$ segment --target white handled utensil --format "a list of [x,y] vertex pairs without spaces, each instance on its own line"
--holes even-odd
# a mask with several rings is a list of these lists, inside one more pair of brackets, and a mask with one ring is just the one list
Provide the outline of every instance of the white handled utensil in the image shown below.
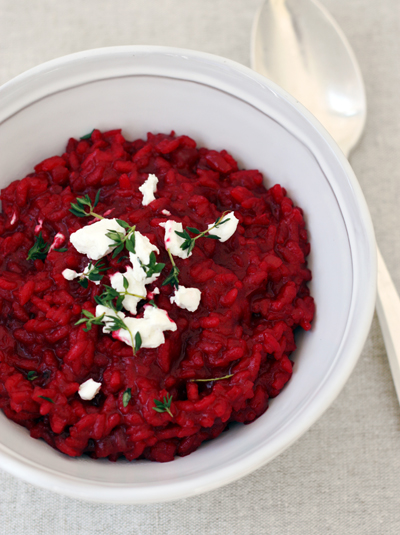
[[[357,143],[365,126],[366,112],[366,101],[365,90],[361,72],[354,54],[346,38],[329,13],[315,0],[266,0],[256,15],[253,26],[251,57],[253,69],[269,78],[291,94],[312,112],[326,128],[347,156]],[[376,306],[398,398],[400,403],[400,300],[380,252],[378,248],[378,293]]]

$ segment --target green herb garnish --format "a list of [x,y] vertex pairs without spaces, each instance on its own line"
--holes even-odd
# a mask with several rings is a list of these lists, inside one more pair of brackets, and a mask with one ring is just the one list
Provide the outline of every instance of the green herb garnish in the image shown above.
[[131,388],[127,388],[123,394],[122,398],[122,402],[124,407],[127,407],[132,396],[131,395]]
[[54,247],[53,251],[62,253],[63,252],[67,252],[68,250],[68,248],[64,247],[66,248],[62,248],[56,249]]
[[[118,312],[122,310],[123,306],[123,301],[126,296],[130,296],[135,297],[139,299],[146,299],[146,297],[128,292],[129,283],[125,276],[123,276],[124,292],[119,292],[110,286],[104,285],[104,292],[99,296],[95,296],[95,300],[97,304],[105,306],[114,310]],[[115,298],[117,300],[115,304],[114,303]]]
[[225,379],[227,379],[233,376],[235,374],[231,374],[221,377],[217,378],[199,379],[190,379],[189,382],[206,382],[217,381]]
[[153,400],[156,406],[152,408],[155,411],[161,413],[166,412],[172,417],[174,416],[173,415],[170,409],[171,407],[172,399],[172,395],[167,395],[167,397],[164,396],[162,402],[158,400],[154,399]]
[[30,249],[28,253],[27,260],[37,260],[35,259],[45,260],[49,251],[50,245],[44,241],[42,236],[42,232],[39,232],[38,236],[35,238],[35,242],[31,249]]
[[82,318],[75,323],[75,325],[79,325],[85,323],[86,323],[86,328],[82,329],[86,332],[87,332],[92,329],[93,324],[94,325],[102,325],[103,323],[103,319],[105,315],[105,313],[104,313],[100,316],[96,317],[90,312],[84,309],[82,311],[82,315],[86,317]]
[[170,284],[176,288],[177,290],[179,286],[179,282],[178,278],[179,272],[180,272],[175,263],[173,259],[173,257],[168,248],[167,251],[171,262],[172,264],[172,268],[169,274],[165,280],[163,281],[162,286],[166,286],[166,285]]
[[[110,319],[112,323],[107,323],[106,328],[108,332],[114,332],[122,329],[127,330],[130,334],[132,339],[132,336],[130,330],[124,322],[123,319],[118,316],[113,316],[107,315],[106,318]],[[133,348],[133,344],[132,342],[132,346]]]
[[134,356],[136,353],[136,346],[132,333],[128,327],[123,320],[118,316],[109,316],[109,315],[105,317],[109,319],[110,319],[112,323],[108,323],[106,326],[106,330],[109,332],[113,332],[121,330],[127,330],[130,336],[133,353]]
[[[195,245],[196,240],[202,237],[210,238],[211,239],[220,240],[220,237],[209,233],[213,229],[219,227],[230,220],[230,218],[222,220],[228,212],[226,211],[217,219],[213,226],[206,230],[201,232],[197,229],[192,227],[188,227],[181,232],[179,231],[174,231],[178,236],[184,239],[184,241],[180,246],[182,250],[187,250],[187,256],[191,253]],[[195,235],[194,239],[189,235],[188,231]]]
[[86,273],[82,273],[81,277],[79,278],[78,282],[82,287],[87,288],[88,286],[88,281],[101,281],[105,273],[101,273],[108,270],[107,269],[101,261],[102,260],[98,260],[95,264],[89,263]]
[[[121,311],[123,307],[122,304],[124,297],[124,295],[120,293],[112,287],[105,285],[104,288],[104,292],[99,296],[95,296],[95,302],[99,305],[105,306],[112,309],[116,311]],[[117,303],[114,305],[114,299],[117,299]]]
[[91,132],[81,137],[80,136],[80,140],[86,140],[90,139],[95,129],[94,128]]
[[110,319],[112,322],[107,324],[106,328],[108,332],[114,332],[122,329],[127,330],[130,336],[132,345],[133,353],[135,355],[142,345],[142,341],[140,333],[136,332],[134,339],[132,333],[130,330],[123,320],[123,319],[118,316],[111,316],[107,315],[106,318]]
[[[80,217],[85,217],[92,216],[98,219],[104,219],[104,217],[98,214],[93,211],[99,201],[100,195],[100,189],[99,189],[94,200],[93,205],[90,196],[86,194],[85,196],[77,198],[75,203],[71,203],[70,212],[74,214],[75,216]],[[86,211],[88,207],[89,211]]]
[[135,353],[141,348],[142,344],[142,339],[140,333],[141,332],[136,332],[135,337],[135,345],[134,350]]
[[48,397],[42,396],[39,395],[38,397],[54,404],[55,403],[52,399]]
[[27,374],[27,379],[30,381],[32,381],[38,378],[38,376],[35,371],[29,371]]
[[115,247],[112,258],[114,258],[125,248],[130,252],[135,253],[135,225],[131,227],[128,223],[122,220],[117,219],[118,224],[128,232],[126,234],[119,232],[115,230],[109,230],[106,236],[114,242],[110,246]]
[[163,269],[166,265],[163,263],[157,263],[156,257],[154,252],[153,250],[150,254],[149,259],[149,264],[146,265],[141,262],[140,263],[146,274],[147,278],[151,277],[155,274],[160,274]]

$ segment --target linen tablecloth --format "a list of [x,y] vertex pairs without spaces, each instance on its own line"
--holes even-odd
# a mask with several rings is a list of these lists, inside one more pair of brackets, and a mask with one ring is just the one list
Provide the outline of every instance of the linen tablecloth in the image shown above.
[[[316,534],[377,535],[400,533],[400,411],[392,381],[379,325],[375,316],[364,351],[350,379],[333,405],[305,435],[276,459],[247,477],[225,487],[200,496],[172,503],[144,506],[100,505],[77,501],[30,485],[0,471],[0,533],[4,535],[76,535],[187,534],[246,535]],[[144,44],[177,46],[214,53],[250,65],[249,44],[252,21],[260,0],[0,0],[0,84],[44,61],[80,50],[113,45]],[[371,212],[379,244],[397,288],[400,292],[400,211],[397,206],[400,195],[400,68],[400,3],[396,0],[321,0],[342,27],[357,55],[366,84],[368,103],[368,117],[365,134],[350,160],[363,189]]]

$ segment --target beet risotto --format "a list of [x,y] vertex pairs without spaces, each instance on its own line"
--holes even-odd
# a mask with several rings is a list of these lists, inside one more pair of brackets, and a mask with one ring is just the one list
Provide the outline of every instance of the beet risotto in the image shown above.
[[299,327],[309,331],[315,306],[306,283],[312,278],[305,259],[310,249],[301,208],[295,207],[279,184],[266,191],[260,171],[240,169],[229,152],[197,148],[195,141],[186,136],[148,134],[147,140],[126,141],[119,130],[102,133],[96,130],[80,139],[69,139],[64,155],[53,156],[38,164],[29,176],[11,183],[1,194],[3,212],[0,216],[0,405],[6,416],[66,455],[133,459],[142,458],[163,462],[192,453],[203,441],[217,437],[231,422],[250,423],[266,411],[269,398],[277,396],[292,375],[291,353],[295,350],[294,330]]

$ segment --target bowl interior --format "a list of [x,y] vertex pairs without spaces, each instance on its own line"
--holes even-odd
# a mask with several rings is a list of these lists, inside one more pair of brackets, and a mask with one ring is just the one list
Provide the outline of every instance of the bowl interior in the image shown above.
[[364,315],[370,317],[372,299],[368,291],[363,304],[358,301],[358,286],[373,278],[373,265],[363,274],[361,257],[371,255],[371,232],[367,213],[354,187],[354,179],[330,140],[305,112],[271,84],[243,68],[204,55],[140,51],[133,55],[125,49],[77,55],[38,68],[6,85],[0,92],[3,102],[0,112],[0,188],[29,173],[34,165],[49,156],[62,153],[69,137],[78,137],[92,130],[120,128],[128,139],[143,137],[149,132],[174,132],[191,136],[201,145],[230,152],[243,168],[257,168],[264,174],[266,187],[281,183],[295,203],[303,208],[313,249],[308,261],[313,273],[311,290],[316,302],[317,311],[312,331],[298,335],[293,377],[265,414],[249,426],[236,425],[189,456],[163,465],[144,461],[128,463],[69,458],[39,441],[30,438],[28,432],[0,414],[0,465],[25,479],[82,498],[105,501],[149,502],[188,496],[236,479],[277,455],[311,425],[335,397],[355,363],[368,329],[364,324],[349,334],[357,309],[368,308]]

